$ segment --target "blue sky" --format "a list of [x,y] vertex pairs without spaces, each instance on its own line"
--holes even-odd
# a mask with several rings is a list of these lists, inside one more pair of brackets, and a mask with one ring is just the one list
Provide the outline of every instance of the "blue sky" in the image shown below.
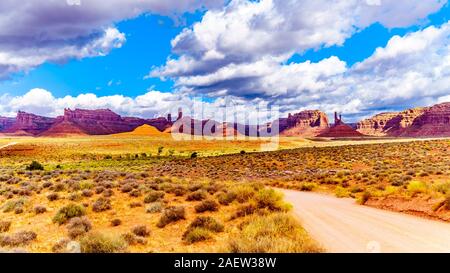
[[[252,44],[252,33],[269,26],[255,27],[255,20],[274,14],[283,18],[285,22],[278,27],[302,28],[309,19],[304,17],[299,25],[296,18],[322,11],[306,0],[292,1],[293,7],[284,7],[280,0],[244,1],[234,1],[230,4],[220,4],[218,0],[204,1],[212,10],[180,7],[175,17],[168,9],[157,10],[150,4],[136,15],[113,13],[98,3],[98,15],[102,20],[68,39],[58,32],[59,28],[53,30],[55,37],[33,48],[36,52],[58,50],[60,45],[79,39],[78,44],[91,38],[93,44],[107,26],[118,30],[114,37],[120,41],[120,45],[109,44],[104,48],[98,49],[88,43],[83,45],[90,49],[88,54],[67,53],[65,57],[37,56],[43,59],[34,64],[12,65],[0,79],[0,98],[11,101],[16,97],[18,101],[31,90],[38,88],[47,91],[56,99],[67,96],[76,97],[81,94],[92,93],[99,98],[107,96],[120,95],[132,100],[152,90],[168,93],[177,93],[188,90],[191,94],[207,97],[206,101],[210,103],[223,96],[238,97],[249,103],[258,100],[281,103],[284,111],[292,111],[311,108],[326,108],[326,112],[345,111],[356,119],[380,110],[400,110],[408,106],[435,103],[446,99],[449,92],[445,89],[432,94],[409,89],[400,91],[401,96],[389,98],[382,102],[374,96],[366,101],[360,98],[363,89],[373,89],[372,93],[381,88],[405,85],[402,79],[394,79],[379,69],[398,61],[394,60],[382,61],[374,54],[377,47],[390,51],[386,44],[397,35],[403,38],[433,26],[440,28],[450,20],[450,7],[441,0],[407,1],[401,6],[383,1],[375,5],[382,7],[373,14],[353,14],[351,5],[343,7],[331,3],[328,16],[337,18],[336,25],[330,24],[298,31],[298,37],[291,39],[290,34],[279,33],[275,30],[262,29],[267,37],[279,37],[259,45]],[[221,29],[220,25],[239,13],[235,11],[251,5],[261,8],[260,14],[255,13],[242,18],[242,24],[250,30],[242,41],[242,47],[227,44],[228,38],[235,34],[233,28]],[[28,108],[23,102],[0,108],[0,114],[11,113],[19,107]],[[104,103],[113,108],[119,104],[116,111],[124,113],[125,98],[120,103],[112,102]],[[325,31],[330,31],[330,37],[322,37],[320,41],[308,43],[309,38],[319,36]],[[213,35],[191,28],[197,22],[200,28],[218,30]],[[441,53],[447,44],[445,39],[429,54]],[[397,70],[405,76],[422,72],[405,70],[401,66]],[[367,78],[374,78],[379,83],[385,81],[384,87],[373,82],[366,84]],[[132,0],[120,2],[125,7],[136,5]],[[334,93],[338,94],[339,100],[333,102],[327,98]],[[359,5],[367,5],[371,8],[377,1],[372,0]],[[39,35],[31,33],[26,38],[35,41]],[[353,16],[353,27],[345,22],[349,16]],[[283,77],[285,69],[297,74]],[[53,110],[41,109],[43,113],[55,114]],[[55,40],[59,41],[49,47],[45,46]],[[416,56],[414,65],[421,67]],[[7,56],[15,57],[13,53],[6,51]],[[369,68],[369,59],[376,59]],[[123,34],[127,41],[121,40],[119,34]],[[362,63],[363,73],[356,63]],[[206,58],[211,53],[213,62]],[[216,39],[214,45],[207,39]],[[310,61],[312,65],[300,65]],[[30,10],[18,11],[29,14]],[[226,71],[227,78],[220,76]],[[54,22],[52,26],[58,24],[67,22]],[[176,38],[177,42],[172,45],[171,41]],[[404,38],[405,47],[410,46]],[[203,19],[207,13],[209,20]],[[269,75],[279,75],[276,79]],[[45,12],[53,12],[51,8]],[[102,51],[99,55],[95,50]]]

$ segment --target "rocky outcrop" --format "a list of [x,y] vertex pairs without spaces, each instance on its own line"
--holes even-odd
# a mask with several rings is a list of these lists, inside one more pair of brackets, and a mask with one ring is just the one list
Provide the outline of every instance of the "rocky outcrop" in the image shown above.
[[357,124],[357,130],[362,133],[367,135],[378,136],[405,137],[417,137],[450,136],[450,127],[449,123],[450,115],[450,103],[443,103],[430,107],[416,108],[407,110],[400,112],[381,113],[371,118],[363,120]]
[[328,118],[326,114],[318,110],[306,110],[293,115],[289,114],[287,118],[279,119],[279,130],[281,135],[286,136],[298,136],[309,137],[316,136],[322,133],[329,128],[329,123]]
[[69,134],[67,135],[76,134],[100,135],[117,134],[115,133],[129,132],[142,125],[145,124],[145,120],[132,118],[126,119],[108,109],[92,110],[74,109],[76,110],[66,109],[65,108],[63,116],[57,118],[56,121],[48,131],[42,134],[46,136],[59,135]]
[[318,137],[335,138],[359,137],[363,137],[364,135],[356,130],[349,125],[344,123],[344,122],[341,115],[338,116],[337,112],[335,112],[334,124],[329,128],[322,133],[318,135]]
[[450,137],[450,103],[443,103],[428,108],[423,114],[414,119],[411,125],[405,131],[403,135],[410,137]]
[[14,118],[4,117],[0,116],[0,132],[4,131],[8,129],[14,124],[15,120]]
[[38,135],[47,130],[54,124],[55,120],[54,118],[50,118],[36,115],[29,113],[19,111],[17,115],[13,125],[12,125],[7,129],[3,131],[6,133],[12,133],[12,134],[20,132],[21,134],[25,134]]

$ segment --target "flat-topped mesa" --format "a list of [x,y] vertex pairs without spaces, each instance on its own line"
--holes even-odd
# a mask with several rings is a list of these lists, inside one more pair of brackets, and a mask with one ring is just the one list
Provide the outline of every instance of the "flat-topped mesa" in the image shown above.
[[51,127],[55,120],[54,118],[50,118],[36,115],[35,114],[27,113],[19,110],[15,119],[14,124],[4,131],[10,133],[15,133],[19,132],[33,135],[37,135],[45,131]]
[[73,110],[69,109],[64,109],[64,120],[68,121],[75,120],[85,120],[108,121],[122,121],[122,120],[121,116],[108,109],[91,110],[77,109]]
[[281,135],[288,136],[314,136],[319,134],[328,128],[329,124],[328,118],[326,114],[318,110],[308,110],[293,114],[289,113],[288,118],[283,118],[279,119],[279,130]]
[[405,137],[427,137],[450,136],[450,103],[443,103],[429,107],[425,107],[409,109],[404,111],[378,114],[371,118],[363,120],[356,125],[359,132],[369,135],[382,136]]

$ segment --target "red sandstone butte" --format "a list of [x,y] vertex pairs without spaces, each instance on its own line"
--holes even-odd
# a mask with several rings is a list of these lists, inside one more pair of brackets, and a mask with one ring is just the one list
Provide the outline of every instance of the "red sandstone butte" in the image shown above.
[[55,120],[54,118],[51,118],[40,116],[33,114],[19,111],[14,122],[8,129],[4,130],[5,133],[25,135],[37,135],[45,131],[50,128],[53,124]]
[[294,136],[311,137],[316,136],[324,132],[328,129],[329,125],[328,118],[326,114],[318,110],[306,110],[293,115],[289,113],[288,118],[284,118],[279,120],[279,130],[281,135],[286,136]]
[[324,132],[318,135],[318,137],[342,138],[345,137],[360,137],[364,136],[363,134],[357,131],[350,126],[344,123],[341,116],[338,117],[337,113],[335,113],[335,123],[329,128]]

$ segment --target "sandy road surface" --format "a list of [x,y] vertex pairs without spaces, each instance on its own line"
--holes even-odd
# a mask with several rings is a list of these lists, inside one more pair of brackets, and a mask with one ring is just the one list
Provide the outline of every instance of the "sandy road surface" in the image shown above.
[[285,195],[285,200],[294,206],[293,212],[300,220],[303,226],[309,233],[316,240],[329,252],[445,252],[450,253],[450,223],[435,221],[404,214],[376,209],[356,204],[353,199],[340,199],[322,194],[285,190],[281,190]]
[[6,148],[17,144],[17,142],[13,142],[2,146],[0,146],[0,150]]
[[0,150],[3,149],[13,146],[17,144],[17,142],[12,142],[5,145],[1,146],[0,145]]

